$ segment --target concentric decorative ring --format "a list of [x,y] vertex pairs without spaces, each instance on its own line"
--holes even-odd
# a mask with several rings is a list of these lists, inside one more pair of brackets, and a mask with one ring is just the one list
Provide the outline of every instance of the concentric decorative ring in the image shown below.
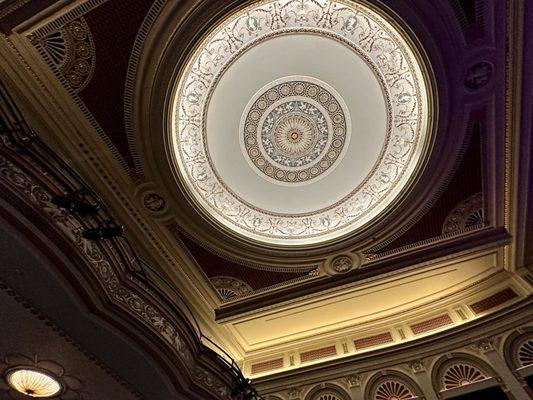
[[292,76],[279,79],[262,88],[250,101],[244,111],[240,126],[242,150],[253,169],[267,179],[276,183],[301,184],[310,183],[322,177],[341,161],[349,141],[351,132],[350,119],[347,107],[338,93],[328,85],[314,78],[298,76]]

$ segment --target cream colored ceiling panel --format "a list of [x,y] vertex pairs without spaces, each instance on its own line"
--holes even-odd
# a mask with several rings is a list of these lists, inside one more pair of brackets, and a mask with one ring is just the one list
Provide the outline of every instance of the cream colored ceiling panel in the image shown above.
[[322,334],[332,331],[353,327],[361,323],[382,318],[389,318],[417,307],[431,303],[438,299],[456,292],[481,279],[488,274],[496,271],[497,261],[496,253],[440,267],[435,267],[420,273],[416,273],[386,282],[375,283],[359,290],[345,293],[337,292],[325,298],[304,303],[296,307],[289,307],[238,322],[233,322],[233,326],[247,348],[262,347]]

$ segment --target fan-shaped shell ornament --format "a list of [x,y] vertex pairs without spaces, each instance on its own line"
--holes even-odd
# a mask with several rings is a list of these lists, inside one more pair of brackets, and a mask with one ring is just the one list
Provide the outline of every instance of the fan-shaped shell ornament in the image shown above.
[[466,385],[483,380],[488,378],[487,375],[480,370],[476,367],[469,364],[460,363],[462,364],[455,364],[449,367],[445,372],[443,376],[443,389],[450,389]]
[[313,400],[345,400],[344,397],[337,393],[337,391],[329,389],[325,389],[327,390],[322,390],[319,392],[314,396],[313,395]]
[[243,281],[239,279],[228,276],[218,276],[210,278],[210,280],[216,290],[223,299],[231,299],[240,296],[246,295],[254,291],[248,284]]
[[232,298],[237,296],[237,294],[235,291],[225,288],[220,288],[222,289],[217,289],[217,292],[223,297],[221,298],[227,299]]
[[519,348],[518,353],[518,357],[520,364],[521,368],[522,367],[528,366],[533,364],[533,339],[527,339]]
[[415,397],[409,388],[404,384],[398,381],[386,381],[379,385],[372,400],[407,400],[411,399]]

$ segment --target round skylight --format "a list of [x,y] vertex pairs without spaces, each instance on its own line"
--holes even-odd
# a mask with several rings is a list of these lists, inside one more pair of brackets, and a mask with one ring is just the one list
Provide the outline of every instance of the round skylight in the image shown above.
[[192,202],[210,219],[226,230],[253,241],[285,246],[308,245],[332,240],[360,229],[390,207],[415,174],[429,142],[429,90],[418,54],[402,32],[377,10],[356,2],[324,0],[280,0],[259,2],[238,11],[219,23],[199,44],[177,79],[170,111],[170,126],[173,163],[180,181]]

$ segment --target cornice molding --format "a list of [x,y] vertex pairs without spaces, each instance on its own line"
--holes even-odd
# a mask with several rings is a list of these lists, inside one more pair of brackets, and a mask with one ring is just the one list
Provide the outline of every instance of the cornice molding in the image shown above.
[[477,230],[459,237],[450,238],[447,242],[441,243],[422,249],[418,249],[381,260],[370,262],[355,270],[344,275],[338,275],[333,278],[303,281],[299,286],[296,294],[289,288],[243,300],[237,303],[221,307],[215,311],[217,320],[221,321],[271,308],[278,307],[287,302],[293,303],[299,299],[320,296],[332,290],[337,290],[348,285],[357,285],[370,280],[380,279],[386,276],[401,274],[414,269],[420,269],[429,265],[436,265],[444,261],[464,255],[472,255],[490,249],[496,249],[510,242],[511,238],[503,228],[488,228]]
[[431,359],[439,355],[447,353],[454,349],[470,346],[488,338],[507,332],[511,332],[520,327],[530,325],[533,321],[530,314],[530,306],[531,298],[526,298],[520,302],[498,312],[474,321],[470,324],[459,326],[453,329],[390,348],[380,349],[361,354],[298,369],[256,378],[254,382],[257,388],[263,393],[275,393],[283,390],[287,387],[298,385],[311,385],[326,381],[332,381],[340,379],[352,373],[361,374],[384,369],[403,364],[408,364],[415,360]]

